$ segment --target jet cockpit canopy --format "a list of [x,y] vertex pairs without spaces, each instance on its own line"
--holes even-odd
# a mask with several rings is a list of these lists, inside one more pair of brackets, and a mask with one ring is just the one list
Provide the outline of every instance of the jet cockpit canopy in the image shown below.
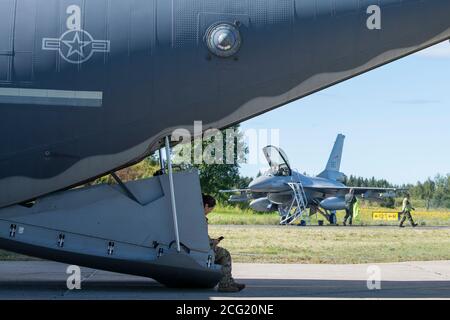
[[270,167],[270,173],[274,176],[292,176],[292,171],[288,159],[284,151],[280,148],[270,145],[263,148],[263,152],[265,156]]

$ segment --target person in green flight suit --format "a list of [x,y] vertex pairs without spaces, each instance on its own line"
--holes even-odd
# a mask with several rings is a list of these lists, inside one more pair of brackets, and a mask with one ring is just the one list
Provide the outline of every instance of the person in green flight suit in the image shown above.
[[407,219],[408,219],[413,227],[416,227],[418,224],[414,222],[411,213],[412,210],[415,210],[416,209],[412,207],[409,194],[406,194],[402,204],[402,213],[401,211],[402,216],[399,227],[404,227],[403,225],[406,220]]
[[343,225],[346,226],[347,224],[347,220],[349,221],[349,225],[352,225],[353,219],[354,209],[354,205],[357,200],[355,195],[354,194],[354,189],[350,189],[349,193],[345,195],[345,208],[346,214],[344,218]]

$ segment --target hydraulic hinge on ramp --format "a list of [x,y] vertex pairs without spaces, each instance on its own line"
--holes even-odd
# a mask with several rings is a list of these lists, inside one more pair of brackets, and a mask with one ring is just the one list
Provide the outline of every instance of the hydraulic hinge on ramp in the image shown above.
[[14,205],[0,210],[0,248],[47,259],[104,270],[150,277],[169,286],[184,287],[214,287],[221,278],[220,268],[212,263],[214,254],[210,248],[202,204],[199,180],[196,172],[173,173],[173,178],[179,192],[176,197],[179,231],[180,253],[172,242],[176,239],[173,226],[168,176],[164,175],[126,183],[127,188],[132,192],[138,202],[131,200],[119,185],[98,185],[65,191],[37,199],[33,206]]

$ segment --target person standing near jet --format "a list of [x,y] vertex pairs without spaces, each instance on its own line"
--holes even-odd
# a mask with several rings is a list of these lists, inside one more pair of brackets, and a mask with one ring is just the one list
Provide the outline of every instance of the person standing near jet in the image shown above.
[[401,228],[405,227],[403,225],[406,219],[408,219],[413,227],[416,227],[418,224],[414,222],[411,213],[412,210],[415,210],[416,209],[412,207],[410,200],[410,195],[408,194],[407,193],[403,201],[402,208],[402,219],[401,219],[399,227]]
[[357,200],[355,195],[354,194],[354,189],[350,189],[349,193],[345,195],[345,204],[346,210],[345,208],[346,214],[344,218],[343,225],[346,226],[347,224],[347,220],[349,221],[349,225],[352,225],[353,217],[354,205]]
[[[232,260],[229,251],[223,248],[218,246],[218,245],[225,237],[220,237],[216,239],[211,239],[208,235],[209,239],[210,247],[214,250],[215,258],[214,263],[222,266],[222,274],[223,276],[219,283],[218,291],[223,292],[239,292],[245,288],[245,284],[240,284],[235,282],[232,276]],[[212,196],[208,195],[202,194],[205,216],[207,224],[208,222],[207,215],[214,210],[216,204],[216,200]]]

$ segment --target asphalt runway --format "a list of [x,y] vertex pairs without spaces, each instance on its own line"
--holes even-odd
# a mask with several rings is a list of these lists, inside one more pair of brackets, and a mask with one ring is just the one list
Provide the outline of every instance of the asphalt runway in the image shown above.
[[[174,299],[277,299],[306,299],[317,298],[321,299],[338,298],[352,299],[409,298],[439,298],[450,299],[450,261],[390,263],[385,264],[337,265],[262,264],[235,264],[233,272],[236,280],[246,284],[247,288],[239,293],[220,293],[213,289],[205,290],[169,289],[150,279],[102,271],[82,267],[81,290],[68,290],[66,283],[67,277],[66,270],[68,265],[45,261],[0,261],[0,299]],[[380,289],[369,290],[367,286],[369,275],[380,274]]]

